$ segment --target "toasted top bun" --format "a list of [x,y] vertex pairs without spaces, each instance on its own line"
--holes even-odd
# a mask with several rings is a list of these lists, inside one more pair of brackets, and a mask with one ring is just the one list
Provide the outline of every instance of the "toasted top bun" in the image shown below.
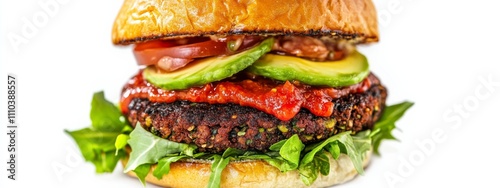
[[[343,183],[352,179],[357,175],[357,173],[349,157],[342,153],[336,161],[328,153],[330,164],[330,170],[329,175],[325,176],[318,174],[318,178],[311,186],[307,186],[303,183],[297,170],[282,173],[276,168],[261,160],[255,160],[235,162],[230,162],[222,172],[221,181],[221,188],[230,188],[234,187],[243,188],[249,188],[258,187],[265,188],[269,187],[278,188],[287,188],[291,187],[298,188],[313,188],[326,187]],[[152,175],[152,171],[156,168],[156,164],[152,166],[150,172],[146,177],[146,181],[163,187],[182,188],[190,188],[207,187],[211,171],[211,161],[193,160],[190,161],[181,161],[172,163],[168,174],[163,176],[162,179],[158,179]],[[370,162],[371,150],[364,155],[363,166],[366,167]],[[134,171],[129,171],[128,175],[136,177]],[[128,159],[123,159],[121,163],[125,166]]]
[[339,0],[335,1],[323,0],[306,1],[290,0],[273,1],[269,0],[243,0],[237,1],[215,0],[207,1],[203,0],[179,1],[145,0],[125,0],[113,26],[112,39],[114,44],[127,44],[157,39],[165,39],[179,37],[217,35],[221,36],[242,34],[249,35],[295,35],[318,36],[330,36],[334,38],[342,38],[351,40],[355,43],[374,42],[378,41],[377,17],[374,5],[371,0]]

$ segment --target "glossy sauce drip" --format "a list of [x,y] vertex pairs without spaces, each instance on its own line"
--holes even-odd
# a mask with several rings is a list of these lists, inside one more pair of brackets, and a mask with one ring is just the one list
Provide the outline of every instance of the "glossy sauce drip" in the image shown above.
[[225,80],[183,90],[177,90],[171,91],[162,89],[155,86],[143,79],[141,70],[137,75],[131,78],[122,90],[121,105],[121,109],[124,114],[128,114],[128,105],[133,98],[146,98],[153,102],[164,102],[169,103],[179,100],[184,100],[192,102],[201,103],[219,104],[232,103],[252,107],[272,115],[283,121],[289,120],[295,116],[301,108],[305,108],[315,115],[326,117],[332,114],[334,106],[332,100],[353,93],[361,93],[369,89],[373,83],[378,81],[374,76],[370,75],[361,82],[351,86],[339,88],[317,87],[305,85],[292,81],[281,82],[261,77],[256,77],[241,75],[226,79]]

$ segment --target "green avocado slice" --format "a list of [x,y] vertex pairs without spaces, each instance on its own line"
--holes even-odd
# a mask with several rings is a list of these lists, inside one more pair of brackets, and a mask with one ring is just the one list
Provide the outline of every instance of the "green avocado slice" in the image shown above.
[[290,80],[296,80],[309,85],[335,87],[349,86],[361,82],[369,73],[369,65],[366,57],[357,51],[353,51],[350,55],[343,59],[338,61],[320,62],[316,62],[296,57],[268,54],[262,57],[247,69],[251,73],[274,79],[283,81]]
[[252,48],[236,54],[228,56],[223,56],[206,58],[194,61],[188,64],[187,66],[173,72],[163,73],[157,70],[155,66],[146,67],[143,72],[144,78],[155,86],[168,90],[174,90],[190,88],[190,87],[202,85],[216,81],[218,81],[231,76],[243,70],[252,64],[263,55],[270,51],[273,44],[273,38],[269,38]]

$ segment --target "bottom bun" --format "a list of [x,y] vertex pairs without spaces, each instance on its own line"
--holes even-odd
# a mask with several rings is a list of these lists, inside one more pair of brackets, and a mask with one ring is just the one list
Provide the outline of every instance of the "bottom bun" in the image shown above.
[[[343,183],[352,179],[358,174],[353,165],[349,157],[342,153],[336,161],[328,154],[330,162],[330,172],[328,176],[319,175],[315,182],[310,186],[306,186],[301,180],[300,176],[297,170],[282,173],[276,168],[261,160],[254,160],[230,162],[222,172],[221,181],[221,188],[244,187],[273,187],[278,188],[282,187],[307,188],[326,187]],[[150,172],[146,177],[146,181],[163,187],[182,188],[192,188],[207,187],[211,171],[211,161],[203,160],[185,160],[187,161],[176,162],[171,164],[169,173],[159,180],[152,175],[152,171],[156,168],[156,164],[152,166]],[[367,166],[370,160],[371,155],[371,151],[367,151],[363,163],[363,167]],[[121,163],[125,166],[129,158],[124,158]],[[129,171],[127,174],[134,177],[137,177],[133,171]]]

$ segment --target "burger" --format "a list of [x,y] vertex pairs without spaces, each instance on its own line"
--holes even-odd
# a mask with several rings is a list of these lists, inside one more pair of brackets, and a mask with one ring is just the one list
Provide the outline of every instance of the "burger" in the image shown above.
[[85,159],[95,165],[97,173],[112,172],[121,160],[125,174],[138,177],[140,181],[168,187],[325,187],[343,183],[364,172],[372,153],[377,153],[382,139],[394,139],[391,132],[395,127],[395,123],[413,103],[406,102],[386,107],[387,89],[371,71],[366,57],[356,50],[356,45],[377,42],[379,37],[375,9],[371,0],[267,1],[263,0],[243,1],[177,1],[125,0],[113,26],[112,40],[115,45],[133,45],[133,53],[140,69],[123,87],[118,107],[105,99],[103,91],[94,94],[90,116],[92,123],[90,127],[74,131],[65,131],[76,141]]

